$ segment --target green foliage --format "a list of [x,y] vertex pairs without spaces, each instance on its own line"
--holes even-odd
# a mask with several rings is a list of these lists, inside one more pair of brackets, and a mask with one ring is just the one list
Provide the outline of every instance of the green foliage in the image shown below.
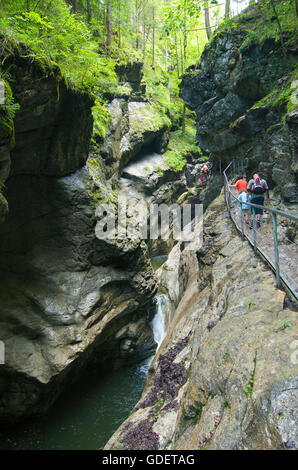
[[157,165],[155,169],[159,175],[160,176],[161,176],[163,175],[163,171],[162,167],[158,165],[158,167]]
[[252,395],[254,382],[253,376],[249,381],[248,385],[246,385],[248,386],[243,388],[244,391],[247,395],[249,397]]
[[8,128],[11,134],[13,134],[13,121],[15,114],[19,108],[19,104],[15,102],[10,86],[7,80],[7,76],[0,71],[0,79],[2,84],[4,84],[4,103],[0,105],[0,124]]
[[186,163],[186,159],[178,153],[174,151],[168,150],[166,153],[166,162],[169,167],[173,169],[177,172],[182,171]]
[[276,330],[273,330],[276,332],[283,331],[287,328],[289,328],[293,326],[293,323],[289,320],[281,320],[279,326]]
[[[281,32],[278,23],[279,22],[287,45],[295,44],[296,41],[297,21],[295,6],[294,2],[290,0],[278,2],[274,2],[275,8],[275,12],[272,7],[272,3],[270,0],[266,0],[256,5],[255,8],[259,14],[255,16],[254,21],[248,24],[244,14],[230,21],[230,25],[246,32],[246,36],[240,47],[240,50],[253,44],[262,43],[269,38],[273,38],[277,43],[281,38]],[[224,27],[222,23],[220,28]]]
[[253,392],[254,383],[254,379],[256,370],[257,354],[257,351],[256,351],[254,359],[254,368],[250,379],[247,386],[243,388],[243,390],[247,395],[248,397],[252,397],[251,396]]
[[253,306],[257,305],[256,304],[252,302],[248,302],[246,306],[246,309],[249,311],[253,309]]
[[171,120],[163,110],[157,103],[149,103],[140,110],[138,118],[135,120],[131,120],[130,123],[131,127],[135,133],[142,133],[146,131],[156,132],[163,128],[167,128],[171,127]]
[[107,108],[97,100],[96,100],[94,105],[92,109],[93,121],[93,138],[97,138],[95,137],[98,136],[101,138],[104,138],[108,129],[108,126],[110,122],[111,118],[110,114]]
[[224,356],[224,360],[231,360],[231,356],[230,356],[229,352],[225,351],[227,352],[225,352],[223,358]]
[[[98,44],[92,36],[92,32],[86,23],[77,15],[71,14],[69,7],[63,0],[52,1],[45,0],[41,2],[36,2],[31,5],[34,11],[26,11],[26,3],[21,1],[14,2],[10,1],[0,6],[1,13],[0,26],[0,32],[7,38],[16,45],[24,44],[27,48],[25,53],[28,57],[33,56],[43,67],[52,69],[58,66],[62,75],[71,88],[81,91],[85,91],[96,96],[96,103],[93,109],[94,125],[94,135],[105,136],[109,119],[109,112],[104,106],[105,94],[109,92],[112,86],[116,87],[118,82],[115,70],[115,60],[106,55],[99,55],[98,50]],[[11,117],[17,108],[11,101],[8,108]],[[24,50],[19,48],[20,53],[24,54]]]
[[145,67],[144,72],[144,81],[146,85],[146,97],[153,107],[154,110],[163,118],[164,124],[168,127],[178,125],[181,120],[183,109],[183,105],[182,101],[178,96],[179,91],[178,88],[178,80],[175,75],[171,75],[163,70],[159,65],[154,70],[150,67]]
[[285,119],[286,114],[290,112],[296,108],[298,101],[297,97],[298,87],[298,69],[296,68],[291,74],[289,78],[280,89],[274,89],[268,94],[256,103],[254,104],[253,108],[264,106],[271,107],[284,108],[285,112],[284,117]]
[[47,1],[47,9],[37,11],[23,11],[19,9],[16,14],[8,15],[14,11],[11,1],[6,8],[7,16],[1,17],[0,28],[1,33],[12,39],[16,43],[27,45],[29,55],[36,57],[38,61],[51,68],[58,65],[63,75],[72,87],[80,90],[95,91],[100,94],[108,90],[111,84],[117,84],[117,78],[114,70],[115,62],[108,57],[99,55],[97,42],[93,40],[91,32],[87,25],[76,16],[71,14],[67,5],[63,0],[53,2]]
[[201,155],[201,151],[195,141],[195,124],[191,117],[186,117],[185,133],[180,129],[170,133],[170,141],[167,149],[164,155],[168,166],[178,172],[182,170],[187,162],[186,157],[190,155]]
[[158,400],[155,406],[158,410],[164,403],[164,398],[161,396]]

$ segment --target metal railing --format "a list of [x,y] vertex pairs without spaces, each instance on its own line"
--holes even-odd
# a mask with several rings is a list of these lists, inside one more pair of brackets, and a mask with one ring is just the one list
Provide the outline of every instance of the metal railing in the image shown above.
[[[281,268],[280,263],[278,234],[277,227],[278,229],[277,216],[281,216],[298,222],[298,216],[281,210],[266,206],[262,206],[248,202],[242,202],[231,190],[228,175],[227,177],[227,172],[230,168],[235,170],[235,164],[232,160],[223,172],[224,178],[224,195],[227,208],[230,216],[236,227],[241,233],[242,239],[246,238],[253,247],[255,254],[260,254],[263,259],[268,263],[271,269],[275,272],[276,280],[276,287],[280,288],[281,284],[298,300],[298,294],[295,287],[293,286],[292,281],[296,282],[297,278],[293,280],[284,275]],[[272,222],[274,249],[274,262],[268,255],[257,243],[257,224],[255,210],[253,209],[262,209],[263,211],[271,213],[272,218]],[[252,212],[253,222],[252,226],[253,230],[253,238],[250,237],[248,233],[245,233],[244,226],[244,220],[242,206],[243,204],[248,205],[253,208]],[[240,227],[237,223],[231,212],[231,196],[240,203]]]

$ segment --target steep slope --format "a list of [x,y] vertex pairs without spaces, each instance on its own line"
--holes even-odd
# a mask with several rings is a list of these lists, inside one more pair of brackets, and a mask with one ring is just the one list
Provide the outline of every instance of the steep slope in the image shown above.
[[[297,363],[294,349],[297,337],[294,326],[296,314],[284,306],[285,294],[276,288],[273,274],[259,259],[255,258],[249,244],[233,234],[231,223],[225,212],[224,200],[222,194],[209,206],[204,219],[204,229],[203,246],[197,248],[197,258],[196,269],[192,260],[186,289],[175,312],[167,335],[149,372],[143,395],[130,416],[122,425],[106,445],[104,449],[264,449],[297,448],[295,429],[297,393]],[[185,266],[182,247],[182,254],[180,266]]]

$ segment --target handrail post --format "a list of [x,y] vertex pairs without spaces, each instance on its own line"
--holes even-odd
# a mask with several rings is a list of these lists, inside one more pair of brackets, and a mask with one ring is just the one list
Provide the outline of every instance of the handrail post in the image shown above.
[[276,214],[272,213],[273,226],[274,244],[275,259],[276,279],[276,285],[279,289],[280,285],[280,278],[279,259],[279,251],[278,244],[277,227],[277,223]]
[[257,251],[256,236],[256,219],[255,208],[253,208],[253,234],[254,248],[254,252],[256,255]]
[[244,229],[243,214],[242,203],[240,203],[240,207],[241,223],[242,239],[243,241],[244,239]]

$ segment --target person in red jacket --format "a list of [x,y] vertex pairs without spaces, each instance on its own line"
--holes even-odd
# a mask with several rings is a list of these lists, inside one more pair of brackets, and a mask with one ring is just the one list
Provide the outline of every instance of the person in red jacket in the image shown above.
[[239,195],[243,190],[247,191],[247,188],[248,184],[245,175],[240,175],[238,178],[238,179],[234,185],[229,185],[232,187],[236,187],[238,191]]

